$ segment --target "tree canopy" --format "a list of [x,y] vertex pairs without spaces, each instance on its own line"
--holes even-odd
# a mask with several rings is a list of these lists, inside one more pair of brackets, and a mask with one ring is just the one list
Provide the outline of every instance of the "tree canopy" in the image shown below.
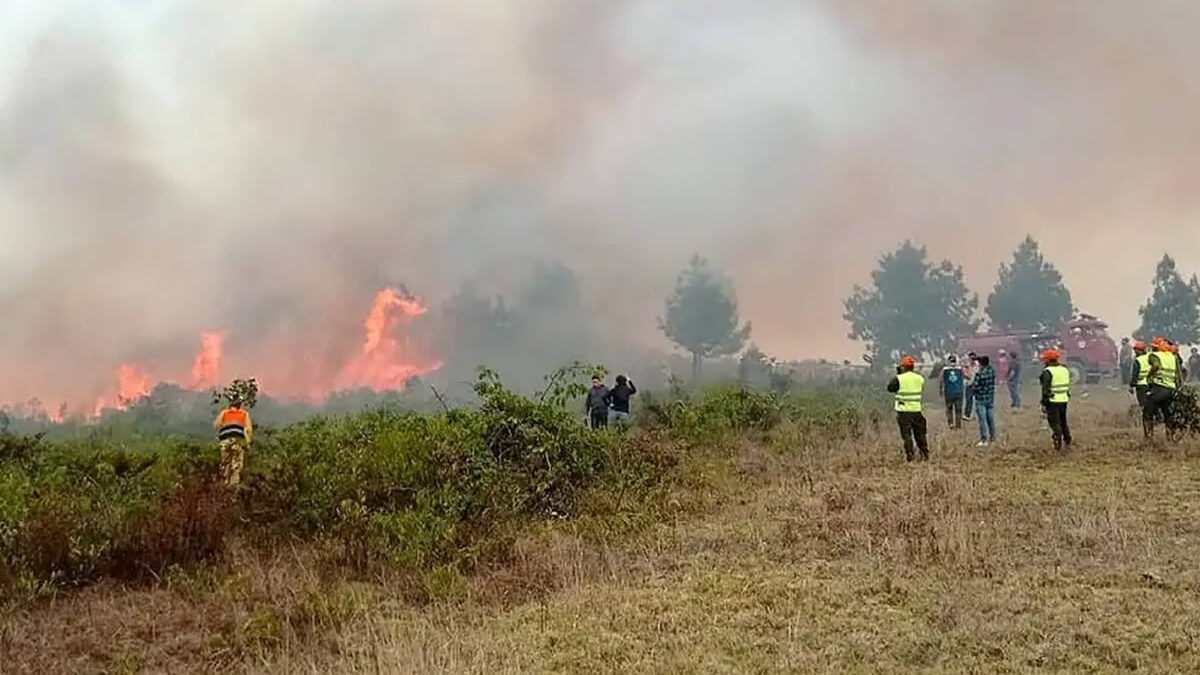
[[733,354],[742,348],[751,333],[751,324],[741,324],[735,290],[731,281],[704,258],[693,256],[688,265],[679,275],[673,293],[666,299],[665,316],[659,319],[660,330],[675,344],[693,356],[693,377],[698,376],[703,358]]
[[1177,269],[1175,259],[1165,254],[1156,267],[1152,295],[1139,310],[1142,324],[1134,336],[1140,340],[1148,340],[1159,336],[1171,339],[1181,344],[1200,343],[1200,282],[1194,274],[1189,281],[1185,281]]
[[962,268],[944,259],[939,265],[929,261],[926,247],[918,247],[906,240],[899,248],[882,256],[869,287],[855,286],[852,295],[844,301],[844,318],[850,325],[849,338],[866,342],[868,352],[863,358],[876,366],[894,362],[904,355],[933,360],[953,349],[959,339],[974,332],[979,324],[976,314],[979,299],[966,288]]
[[1012,262],[1001,265],[997,282],[988,298],[985,311],[993,328],[1004,330],[1052,331],[1073,318],[1075,311],[1070,293],[1055,266],[1045,260],[1036,241],[1031,237],[1027,237],[1014,252]]

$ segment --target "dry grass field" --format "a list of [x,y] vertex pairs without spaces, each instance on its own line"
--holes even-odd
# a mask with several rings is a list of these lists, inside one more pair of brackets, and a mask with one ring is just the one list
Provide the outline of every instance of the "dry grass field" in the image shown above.
[[732,463],[713,462],[703,479],[672,496],[662,520],[630,537],[567,519],[519,539],[505,568],[466,579],[448,575],[430,601],[414,602],[388,583],[352,584],[306,565],[303,552],[281,551],[271,560],[234,551],[231,574],[185,575],[148,589],[124,590],[101,585],[11,616],[0,639],[3,672],[520,673],[848,673],[1200,672],[1200,444],[1145,447],[1127,418],[1124,392],[1097,389],[1074,404],[1075,448],[1056,454],[1036,410],[999,413],[1002,441],[997,447],[974,449],[974,427],[953,433],[931,414],[934,451],[931,463],[906,465],[890,423],[853,444],[806,453],[787,452],[787,434],[763,443],[746,443]]

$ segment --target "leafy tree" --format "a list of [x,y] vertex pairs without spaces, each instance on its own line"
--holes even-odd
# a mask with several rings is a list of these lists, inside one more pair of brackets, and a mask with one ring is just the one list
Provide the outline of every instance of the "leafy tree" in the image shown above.
[[906,354],[922,359],[940,356],[953,348],[959,338],[975,331],[980,323],[975,316],[979,298],[964,285],[962,269],[946,259],[936,266],[927,259],[927,249],[905,241],[898,249],[882,257],[876,270],[872,272],[872,282],[869,288],[855,285],[852,295],[844,301],[844,318],[851,326],[849,338],[866,342],[869,352],[863,358],[874,365],[893,363]]
[[1140,340],[1147,340],[1157,336],[1167,337],[1181,344],[1200,342],[1200,282],[1195,275],[1186,283],[1177,269],[1175,260],[1167,254],[1158,264],[1153,282],[1153,292],[1147,303],[1138,310],[1143,322],[1134,336]]
[[703,358],[734,354],[740,350],[749,337],[751,330],[750,322],[740,326],[736,294],[731,281],[705,259],[697,255],[692,257],[687,268],[680,273],[673,294],[666,299],[665,318],[659,318],[659,327],[669,339],[692,356],[693,380],[699,377]]
[[1073,317],[1075,313],[1070,292],[1063,283],[1061,275],[1052,264],[1045,261],[1038,244],[1032,237],[1027,237],[1015,250],[1011,264],[1001,264],[998,280],[987,301],[986,312],[993,327],[1002,330],[1050,331],[1057,328]]

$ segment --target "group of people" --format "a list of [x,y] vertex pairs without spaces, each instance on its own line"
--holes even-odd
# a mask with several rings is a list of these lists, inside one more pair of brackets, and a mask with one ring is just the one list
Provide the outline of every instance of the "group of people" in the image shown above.
[[611,389],[606,386],[601,376],[597,375],[592,377],[592,385],[587,394],[585,401],[585,410],[590,428],[595,429],[606,428],[610,421],[626,425],[630,420],[630,398],[638,392],[632,381],[624,375],[618,375],[615,379],[615,384]]
[[1174,403],[1180,387],[1191,378],[1195,377],[1200,364],[1200,356],[1195,348],[1187,366],[1183,365],[1178,346],[1168,339],[1158,337],[1153,340],[1149,350],[1144,342],[1136,342],[1131,346],[1134,357],[1126,379],[1130,389],[1136,396],[1141,411],[1145,439],[1153,439],[1155,424],[1160,421],[1164,423],[1167,439],[1172,439],[1180,428],[1175,418]]
[[980,448],[996,442],[995,404],[997,382],[1006,383],[1012,409],[1021,408],[1020,380],[1022,367],[1019,355],[1016,351],[1010,354],[1002,349],[998,357],[1000,368],[992,365],[990,357],[971,352],[960,362],[958,355],[949,355],[936,374],[940,394],[944,402],[948,426],[953,429],[961,429],[963,420],[970,420],[973,416],[978,418]]
[[[966,365],[960,365],[956,356],[950,356],[938,375],[939,389],[946,404],[948,422],[952,428],[961,428],[961,420],[974,414],[979,420],[980,448],[996,441],[995,404],[996,372],[989,356],[968,354]],[[907,461],[929,460],[928,425],[924,413],[924,392],[926,378],[917,371],[914,357],[906,356],[901,361],[886,390],[893,394],[895,411]],[[1039,377],[1041,392],[1041,405],[1050,427],[1054,446],[1057,450],[1072,444],[1072,438],[1067,413],[1071,390],[1071,371],[1059,363],[1060,353],[1050,348],[1040,356],[1044,367]],[[1008,368],[1005,374],[1014,408],[1020,408],[1020,360],[1017,354],[1005,354]]]

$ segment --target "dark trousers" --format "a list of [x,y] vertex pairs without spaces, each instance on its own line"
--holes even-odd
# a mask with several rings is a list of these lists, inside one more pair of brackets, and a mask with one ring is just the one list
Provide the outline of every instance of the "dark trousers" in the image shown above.
[[922,459],[927,460],[929,456],[927,433],[927,420],[921,412],[897,412],[897,420],[904,447],[906,459],[911,462],[915,457],[914,444],[919,451]]
[[963,407],[963,398],[960,394],[959,396],[952,396],[945,399],[946,413],[948,425],[954,429],[962,429]]
[[1154,413],[1149,404],[1149,385],[1135,385],[1134,390],[1136,397],[1137,403],[1141,411],[1142,422],[1144,434],[1148,437],[1151,435],[1153,424],[1153,417]]
[[1047,419],[1052,432],[1054,446],[1057,450],[1062,447],[1064,443],[1069,446],[1073,443],[1068,421],[1068,403],[1060,403],[1048,402],[1046,406]]
[[968,418],[972,416],[974,405],[974,389],[973,385],[966,385],[964,393],[964,416]]
[[1174,408],[1173,404],[1177,390],[1155,384],[1150,386],[1146,398],[1146,404],[1143,415],[1144,423],[1148,424],[1146,435],[1153,436],[1153,424],[1158,420],[1162,420],[1165,424],[1168,436],[1172,435],[1175,430]]
[[592,409],[589,414],[590,426],[593,429],[600,429],[608,427],[608,410],[606,409]]

